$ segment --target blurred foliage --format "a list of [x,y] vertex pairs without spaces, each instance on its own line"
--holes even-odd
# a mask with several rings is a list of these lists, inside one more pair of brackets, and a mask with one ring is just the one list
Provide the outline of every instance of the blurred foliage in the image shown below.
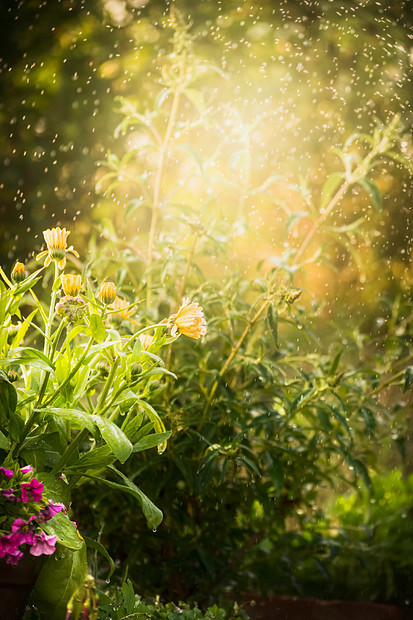
[[[190,14],[198,55],[217,66],[227,79],[212,71],[196,83],[200,93],[197,104],[208,109],[213,93],[219,93],[217,114],[228,122],[227,141],[255,150],[257,157],[249,175],[256,185],[270,173],[291,179],[290,187],[272,186],[270,202],[246,197],[245,211],[254,219],[253,225],[260,237],[251,245],[255,252],[262,246],[271,254],[278,242],[282,216],[273,212],[274,203],[286,205],[289,210],[303,211],[302,197],[293,189],[304,176],[310,188],[318,191],[335,163],[330,148],[342,143],[344,137],[356,130],[370,132],[374,116],[384,119],[393,113],[400,113],[404,124],[411,125],[410,13],[407,2],[301,2],[287,1],[274,8],[272,1],[238,3],[232,0],[222,4],[206,0],[195,4],[182,0],[177,5],[183,15]],[[119,118],[114,112],[114,99],[119,95],[130,98],[142,107],[150,106],[158,88],[153,78],[168,47],[169,32],[161,27],[170,4],[154,0],[105,0],[79,3],[68,0],[54,2],[1,3],[2,97],[0,121],[2,125],[1,193],[0,197],[2,253],[11,266],[18,246],[22,261],[33,250],[30,229],[37,235],[41,229],[75,220],[71,230],[87,244],[91,221],[99,221],[105,210],[97,206],[95,161],[115,146],[111,136]],[[367,286],[360,292],[360,302],[377,294],[377,289],[406,276],[406,265],[410,258],[411,221],[409,213],[411,194],[397,167],[386,162],[378,175],[380,186],[386,195],[386,210],[373,220],[365,251]],[[348,252],[331,257],[340,264],[345,283],[356,286],[352,271],[347,269]],[[359,191],[351,197],[349,208],[360,214],[366,209],[365,196]],[[183,122],[194,116],[188,101],[179,114]],[[331,278],[325,292],[332,300],[338,293]],[[411,153],[411,137],[406,133],[403,139],[405,154]],[[323,291],[325,274],[313,274]],[[205,146],[209,134],[204,132],[199,138]],[[113,206],[109,204],[105,209],[113,218]],[[217,164],[227,161],[225,150]]]

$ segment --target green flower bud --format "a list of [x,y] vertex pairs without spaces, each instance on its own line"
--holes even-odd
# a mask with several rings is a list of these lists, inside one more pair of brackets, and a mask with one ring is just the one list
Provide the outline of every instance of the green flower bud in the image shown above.
[[142,365],[137,362],[136,362],[131,365],[131,375],[134,376],[141,374],[142,370]]
[[25,268],[23,263],[19,262],[17,262],[14,267],[11,274],[11,277],[14,283],[19,283],[25,280],[26,276]]

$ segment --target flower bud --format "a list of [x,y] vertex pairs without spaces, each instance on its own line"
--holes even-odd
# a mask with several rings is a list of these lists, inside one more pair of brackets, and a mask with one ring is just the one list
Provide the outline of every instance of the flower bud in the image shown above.
[[88,575],[82,585],[74,592],[67,605],[67,611],[66,620],[97,620],[98,616],[98,597],[94,580],[92,576]]
[[7,375],[8,379],[10,382],[14,382],[18,380],[19,378],[19,374],[14,370],[9,370],[8,372],[7,370]]
[[137,362],[136,362],[131,365],[131,375],[134,377],[142,373],[142,365]]
[[286,293],[285,298],[285,302],[288,304],[293,304],[300,296],[302,292],[302,290],[296,289],[291,289]]
[[81,275],[77,274],[78,275],[70,274],[61,274],[61,280],[62,288],[66,296],[70,296],[74,297],[78,295],[80,289],[82,284],[82,280]]
[[100,288],[99,295],[102,301],[106,306],[114,302],[116,298],[117,292],[116,285],[112,282],[104,282]]
[[17,262],[14,267],[11,274],[11,277],[14,283],[19,283],[25,280],[26,276],[25,268],[23,263],[19,262]]
[[95,369],[98,371],[101,376],[105,378],[108,377],[110,370],[110,364],[107,362],[102,360],[98,362],[97,363]]

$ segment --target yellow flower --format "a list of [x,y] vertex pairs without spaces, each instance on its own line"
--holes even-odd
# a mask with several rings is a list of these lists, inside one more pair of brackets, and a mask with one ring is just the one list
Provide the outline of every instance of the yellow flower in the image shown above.
[[46,268],[53,259],[59,261],[58,265],[59,269],[63,270],[66,263],[66,259],[65,252],[72,252],[77,257],[79,257],[78,253],[71,247],[67,248],[67,237],[71,233],[64,228],[62,229],[56,227],[42,232],[48,249],[37,255],[36,260],[38,260],[44,256],[47,256],[44,265]]
[[66,296],[70,296],[74,297],[78,295],[80,289],[82,284],[82,279],[81,275],[67,274],[62,274],[61,278],[61,282],[63,290]]
[[99,295],[102,301],[105,305],[109,305],[115,301],[117,294],[116,285],[112,282],[104,282],[100,288]]
[[171,316],[170,320],[173,324],[170,335],[175,336],[179,333],[181,333],[192,338],[197,339],[206,334],[207,330],[203,310],[199,305],[198,302],[189,303],[189,299],[184,299],[183,303],[176,314]]
[[145,351],[150,347],[154,339],[154,336],[147,334],[141,334],[139,337],[140,343],[141,341],[142,349]]
[[11,274],[11,277],[14,282],[19,283],[23,281],[26,277],[25,267],[23,263],[19,262],[17,262],[14,267]]
[[118,318],[123,319],[129,319],[134,313],[136,309],[127,307],[130,306],[130,303],[123,299],[116,297],[114,301],[110,306],[110,310],[115,310],[117,311],[110,316],[120,317]]

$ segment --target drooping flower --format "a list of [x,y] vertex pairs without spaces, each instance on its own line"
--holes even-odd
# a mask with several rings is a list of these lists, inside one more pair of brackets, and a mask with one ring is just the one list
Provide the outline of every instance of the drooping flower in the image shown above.
[[149,334],[141,334],[139,337],[140,342],[141,342],[142,348],[145,352],[150,347],[154,339],[154,336]]
[[34,478],[28,483],[21,483],[21,490],[22,500],[25,504],[30,498],[34,503],[42,500],[43,487],[44,485]]
[[111,314],[111,318],[116,317],[120,319],[128,319],[134,314],[135,310],[133,307],[129,308],[130,304],[126,300],[116,297],[114,301],[110,306],[110,309],[117,311]]
[[116,300],[117,292],[116,285],[112,282],[105,282],[100,285],[99,295],[103,303],[106,305],[112,304]]
[[74,297],[78,295],[80,289],[82,284],[82,276],[79,274],[61,274],[61,280],[62,288],[66,296],[70,296]]
[[206,334],[207,329],[202,307],[199,306],[198,302],[189,303],[189,299],[184,299],[182,304],[177,313],[171,316],[169,320],[172,324],[171,335],[175,336],[181,333],[192,338],[197,339]]
[[46,259],[44,265],[46,267],[50,264],[52,260],[57,260],[59,269],[63,270],[66,263],[66,253],[69,252],[73,253],[77,257],[79,257],[78,253],[71,247],[67,248],[67,238],[70,233],[66,228],[60,229],[59,227],[43,231],[43,235],[47,245],[47,250],[44,251],[37,255],[36,260],[39,260],[46,255]]
[[14,267],[11,273],[11,277],[13,281],[13,282],[18,283],[23,282],[26,277],[25,267],[23,263],[19,262],[17,262],[14,266]]
[[55,535],[48,535],[43,531],[39,534],[35,534],[33,543],[30,549],[30,554],[34,556],[47,555],[51,555],[55,552],[57,536]]
[[2,473],[5,478],[10,479],[12,478],[14,474],[13,470],[5,469],[5,468],[1,466],[0,468],[0,472]]

